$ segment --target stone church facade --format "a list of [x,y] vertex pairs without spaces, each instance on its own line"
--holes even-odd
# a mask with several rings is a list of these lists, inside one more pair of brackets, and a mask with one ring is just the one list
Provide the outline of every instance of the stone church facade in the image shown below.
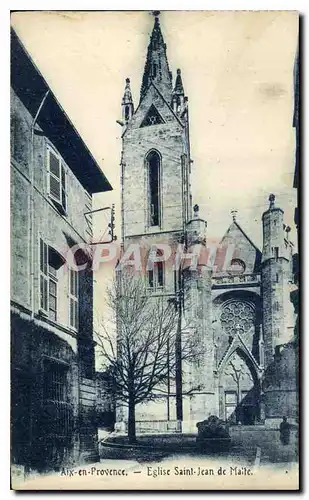
[[[121,162],[122,214],[122,240],[124,251],[134,242],[143,247],[146,253],[163,243],[175,249],[180,243],[187,253],[197,244],[202,250],[195,270],[186,264],[177,272],[168,262],[156,263],[154,269],[147,274],[149,294],[166,296],[166,300],[181,298],[182,303],[181,314],[183,323],[188,325],[187,334],[195,336],[194,341],[199,347],[199,354],[191,363],[183,363],[181,381],[181,400],[179,405],[179,388],[172,380],[167,395],[136,408],[137,431],[195,431],[197,422],[213,414],[234,424],[251,425],[266,423],[276,423],[285,415],[292,419],[297,418],[293,307],[290,301],[290,285],[293,279],[292,264],[293,245],[289,240],[289,228],[284,227],[284,211],[277,206],[274,194],[265,201],[265,211],[262,215],[263,249],[257,248],[237,222],[235,214],[213,258],[207,245],[207,222],[200,218],[198,206],[193,207],[190,178],[194,174],[190,152],[188,99],[185,94],[180,70],[178,68],[174,85],[158,16],[156,15],[148,48],[138,107],[134,105],[128,77],[122,102],[122,155]],[[117,429],[125,426],[127,417],[125,409],[117,409]]]

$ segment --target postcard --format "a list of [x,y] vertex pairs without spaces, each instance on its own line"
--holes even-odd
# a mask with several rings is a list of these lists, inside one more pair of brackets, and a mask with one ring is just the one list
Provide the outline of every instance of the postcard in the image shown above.
[[295,11],[164,11],[16,11],[11,13],[11,488],[15,490],[299,490],[299,399],[298,242],[299,114],[299,14]]

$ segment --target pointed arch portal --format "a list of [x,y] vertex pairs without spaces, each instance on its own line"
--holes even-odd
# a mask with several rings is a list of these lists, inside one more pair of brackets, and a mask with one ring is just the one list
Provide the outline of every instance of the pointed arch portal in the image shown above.
[[220,417],[232,424],[253,425],[259,420],[260,416],[259,399],[260,401],[259,381],[255,370],[250,359],[241,349],[236,349],[228,359],[220,371],[219,380],[219,409]]

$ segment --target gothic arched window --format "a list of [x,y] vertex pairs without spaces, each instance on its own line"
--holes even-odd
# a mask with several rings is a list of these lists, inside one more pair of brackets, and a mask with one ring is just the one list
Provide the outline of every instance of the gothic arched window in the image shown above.
[[130,113],[129,106],[125,106],[125,120],[128,121],[130,116]]
[[[152,267],[148,272],[148,284],[149,288],[156,290],[158,289],[162,289],[164,286],[164,262],[160,261],[156,262],[152,262],[151,267]],[[156,249],[158,250],[153,254],[157,256],[160,257],[164,254],[163,253],[160,249]],[[151,253],[150,251],[149,257],[151,260]]]
[[251,304],[247,302],[234,300],[230,302],[223,306],[222,311],[220,318],[223,329],[230,335],[234,335],[238,333],[243,334],[250,330],[255,323],[255,311]]
[[149,222],[150,226],[160,226],[160,169],[161,167],[160,162],[160,158],[159,154],[155,151],[151,151],[147,157],[148,174],[149,190]]

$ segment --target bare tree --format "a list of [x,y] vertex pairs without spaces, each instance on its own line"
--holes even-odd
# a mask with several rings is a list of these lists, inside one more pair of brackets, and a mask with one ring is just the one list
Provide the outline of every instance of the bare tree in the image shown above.
[[101,330],[96,339],[102,356],[111,369],[114,379],[113,386],[117,400],[125,403],[128,407],[128,436],[130,442],[134,442],[136,438],[135,411],[136,405],[153,399],[156,393],[164,393],[166,383],[175,376],[176,363],[175,344],[177,337],[182,333],[181,354],[182,359],[188,361],[194,357],[194,347],[191,342],[191,336],[179,331],[177,301],[158,295],[154,296],[146,289],[145,280],[142,276],[123,271],[116,278],[107,293],[107,304],[112,313],[117,326],[117,331],[113,333],[103,322]]

